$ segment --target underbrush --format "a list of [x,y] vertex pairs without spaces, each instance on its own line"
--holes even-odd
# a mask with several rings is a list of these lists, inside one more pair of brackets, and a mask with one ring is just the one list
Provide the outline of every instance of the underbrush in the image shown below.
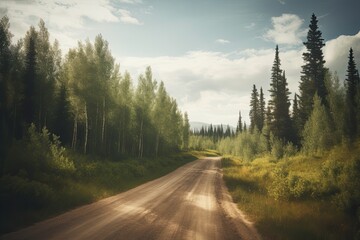
[[343,145],[334,148],[322,156],[304,156],[300,154],[275,161],[270,155],[250,161],[244,161],[235,157],[227,157],[222,160],[224,179],[234,200],[256,225],[264,239],[359,239],[360,209],[360,146],[351,147]]
[[40,133],[36,132],[35,127],[31,126],[27,138],[16,143],[10,150],[5,167],[4,174],[0,179],[0,233],[8,232],[55,215],[78,206],[96,201],[129,189],[148,181],[159,177],[174,170],[185,163],[195,160],[200,153],[182,152],[164,157],[154,158],[111,160],[82,155],[67,151],[60,144],[57,137],[51,134],[45,129]]

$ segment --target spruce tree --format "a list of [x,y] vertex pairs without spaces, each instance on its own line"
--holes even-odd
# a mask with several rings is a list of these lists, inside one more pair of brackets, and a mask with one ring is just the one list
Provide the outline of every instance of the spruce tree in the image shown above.
[[36,42],[37,34],[34,27],[31,27],[27,34],[28,36],[28,40],[26,48],[25,68],[24,85],[24,91],[23,108],[24,120],[26,124],[30,124],[34,122],[35,114],[35,99],[34,101],[35,93],[36,69],[36,48],[35,46]]
[[272,69],[271,81],[270,86],[270,96],[271,98],[269,102],[270,108],[272,112],[273,121],[270,125],[271,132],[277,137],[282,140],[287,141],[293,141],[294,139],[289,111],[290,104],[289,99],[289,94],[290,94],[285,74],[280,67],[281,65],[279,55],[278,46],[276,46],[275,53],[275,57]]
[[298,96],[295,92],[294,96],[292,114],[292,120],[295,133],[296,141],[294,142],[298,143],[298,137],[300,136],[301,128],[301,122],[299,109]]
[[357,91],[359,85],[358,72],[356,68],[356,64],[354,60],[353,51],[351,47],[349,51],[349,56],[347,72],[346,85],[346,100],[348,111],[348,125],[347,123],[348,129],[348,134],[349,138],[353,140],[357,134],[357,113],[356,109],[357,109],[356,95],[358,94]]
[[250,113],[249,111],[250,119],[250,131],[252,132],[255,128],[259,129],[258,122],[259,124],[259,106],[260,108],[259,99],[259,95],[257,89],[255,85],[253,85],[253,89],[251,94],[250,107]]
[[309,116],[312,111],[313,105],[313,98],[316,92],[320,98],[322,103],[326,106],[326,98],[327,92],[325,84],[325,72],[326,70],[324,66],[325,62],[322,49],[325,46],[321,31],[318,28],[318,22],[317,17],[313,14],[310,21],[309,30],[307,36],[307,40],[304,44],[306,48],[306,52],[303,55],[303,59],[305,63],[302,67],[302,74],[299,88],[300,90],[300,105],[302,121],[302,126]]
[[260,92],[259,105],[260,103],[259,112],[259,131],[262,131],[262,129],[264,125],[266,112],[265,111],[265,100],[262,87],[260,88]]
[[236,130],[236,133],[240,132],[241,133],[243,129],[242,120],[241,111],[239,111],[239,117]]
[[55,106],[54,119],[54,123],[53,130],[55,134],[59,136],[62,143],[66,144],[70,144],[71,127],[70,116],[70,104],[68,100],[68,95],[66,85],[63,83],[61,83],[57,99]]

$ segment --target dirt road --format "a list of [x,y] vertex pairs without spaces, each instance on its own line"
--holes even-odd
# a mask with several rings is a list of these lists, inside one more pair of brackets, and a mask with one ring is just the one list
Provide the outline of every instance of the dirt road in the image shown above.
[[215,239],[260,239],[255,229],[244,217],[232,202],[224,186],[220,170],[220,158],[204,158],[190,163],[163,177],[147,183],[131,190],[73,210],[54,218],[44,221],[22,230],[5,235],[0,239],[123,239],[204,239],[208,240]]

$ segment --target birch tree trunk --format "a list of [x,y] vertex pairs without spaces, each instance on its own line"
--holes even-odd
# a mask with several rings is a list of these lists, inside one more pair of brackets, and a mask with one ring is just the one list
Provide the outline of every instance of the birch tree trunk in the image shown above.
[[84,154],[88,153],[87,152],[87,148],[88,136],[89,125],[88,127],[88,121],[87,106],[86,101],[85,104],[85,134],[84,149]]
[[107,148],[105,147],[104,146],[104,141],[105,131],[106,115],[106,111],[105,106],[106,108],[105,96],[103,99],[103,111],[102,126],[101,142],[101,144],[104,150],[105,149]]
[[74,125],[73,129],[72,144],[72,148],[75,152],[76,148],[77,136],[77,113],[74,118]]
[[157,133],[156,138],[155,152],[155,156],[158,157],[159,144],[159,140],[160,138],[159,137],[160,133]]
[[140,127],[139,142],[139,158],[142,158],[143,144],[143,119],[142,117]]

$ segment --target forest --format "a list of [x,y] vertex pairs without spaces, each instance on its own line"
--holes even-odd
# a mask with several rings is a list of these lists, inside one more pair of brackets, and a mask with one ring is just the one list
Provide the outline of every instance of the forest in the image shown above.
[[195,158],[190,155],[180,153],[180,150],[188,148],[189,134],[189,122],[187,114],[180,111],[175,99],[168,95],[163,82],[158,82],[153,78],[151,68],[147,67],[139,77],[136,85],[127,70],[121,73],[119,65],[112,55],[107,41],[100,34],[93,40],[79,41],[77,46],[63,55],[58,41],[50,42],[50,34],[43,20],[40,20],[37,27],[31,26],[24,37],[13,43],[9,17],[5,16],[0,21],[0,178],[1,232],[8,231],[73,207],[105,197],[160,176]]
[[128,72],[121,74],[119,67],[111,53],[107,42],[100,34],[96,37],[93,43],[89,40],[79,42],[77,47],[71,50],[62,58],[58,41],[50,44],[48,31],[43,20],[39,21],[38,30],[31,26],[24,38],[14,44],[11,41],[12,34],[9,30],[10,23],[8,17],[2,17],[1,22],[1,128],[1,137],[6,144],[2,146],[2,154],[12,145],[13,141],[23,138],[26,134],[28,128],[33,123],[39,133],[44,127],[59,137],[61,142],[75,151],[92,154],[111,156],[131,155],[141,157],[161,154],[187,145],[187,134],[188,124],[187,113],[183,115],[179,109],[175,100],[168,95],[163,82],[158,83],[152,76],[152,71],[149,66],[143,74],[139,76],[136,89]]
[[211,125],[198,131],[191,131],[187,113],[180,110],[175,99],[169,95],[163,83],[155,80],[149,65],[140,76],[132,76],[125,70],[120,71],[120,66],[112,55],[108,42],[100,34],[93,40],[79,41],[76,47],[63,54],[58,41],[50,42],[50,34],[44,21],[40,20],[37,27],[31,26],[24,37],[15,43],[10,28],[10,19],[5,16],[0,21],[0,208],[0,234],[11,231],[83,204],[92,202],[128,189],[165,174],[196,158],[189,150],[216,150],[224,156],[222,160],[223,177],[234,200],[256,225],[262,235],[275,239],[356,239],[360,236],[360,79],[354,57],[357,53],[351,49],[344,49],[348,54],[347,75],[341,76],[327,68],[323,53],[324,42],[317,17],[312,14],[306,40],[298,92],[290,93],[285,69],[281,68],[281,48],[275,47],[273,64],[269,76],[269,99],[265,99],[264,86],[250,86],[250,123],[244,122],[240,111],[235,133],[229,127]]
[[[190,147],[200,149],[215,149],[228,156],[223,161],[224,177],[234,199],[238,202],[240,207],[258,223],[258,228],[266,235],[278,239],[358,239],[360,235],[360,160],[359,156],[360,124],[360,79],[354,58],[354,52],[352,48],[343,51],[348,51],[348,64],[344,81],[334,72],[327,68],[322,49],[325,45],[318,24],[318,18],[313,13],[308,29],[306,42],[303,43],[307,50],[302,55],[304,63],[301,67],[301,76],[298,93],[293,93],[292,102],[285,71],[281,66],[281,53],[277,45],[270,77],[269,99],[266,103],[262,87],[252,86],[249,111],[250,124],[247,128],[240,111],[236,130],[236,134],[218,137],[217,132],[209,128],[192,134],[190,138]],[[267,211],[271,202],[272,211]],[[317,229],[311,228],[315,224]],[[330,230],[333,225],[335,230]]]

